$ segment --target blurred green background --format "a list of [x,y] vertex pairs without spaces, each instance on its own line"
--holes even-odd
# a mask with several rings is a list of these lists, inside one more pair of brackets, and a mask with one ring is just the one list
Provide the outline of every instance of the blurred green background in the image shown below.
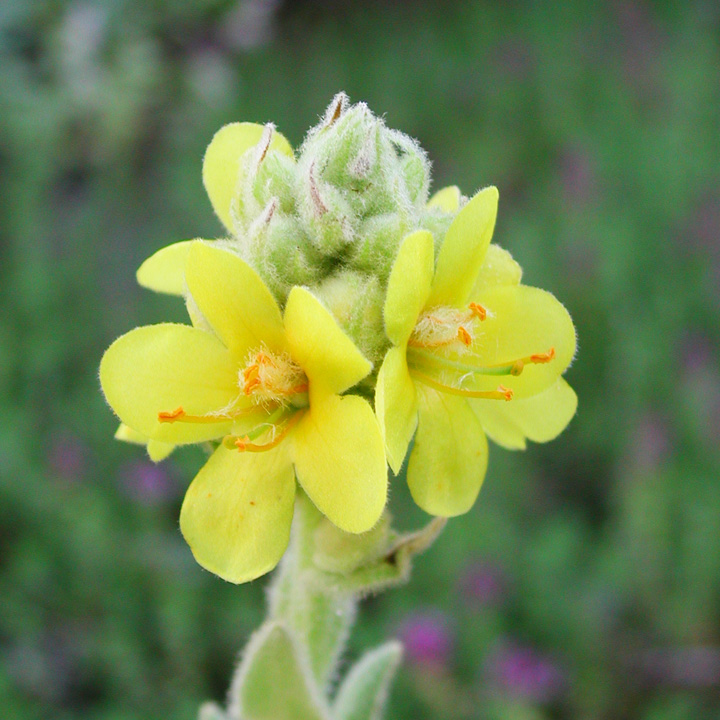
[[[176,526],[183,492],[203,458],[197,449],[182,450],[158,467],[148,462],[141,449],[112,441],[116,423],[98,391],[97,368],[103,350],[115,337],[139,324],[185,318],[180,302],[138,289],[133,271],[153,250],[177,240],[222,233],[201,185],[201,156],[215,129],[232,120],[271,121],[296,145],[340,88],[419,140],[434,162],[435,188],[457,182],[467,194],[491,182],[501,189],[496,237],[525,267],[525,282],[549,289],[568,306],[579,331],[579,356],[567,376],[580,398],[579,414],[558,441],[515,454],[493,447],[486,484],[474,511],[452,522],[432,550],[418,559],[410,586],[365,601],[349,656],[389,635],[401,637],[408,648],[387,717],[426,719],[709,720],[720,717],[720,10],[718,2],[489,2],[138,0],[69,3],[19,0],[0,4],[0,694],[3,719],[191,720],[203,699],[223,699],[237,652],[264,614],[264,581],[233,587],[197,567]],[[392,508],[404,528],[424,522],[401,482],[393,484]]]

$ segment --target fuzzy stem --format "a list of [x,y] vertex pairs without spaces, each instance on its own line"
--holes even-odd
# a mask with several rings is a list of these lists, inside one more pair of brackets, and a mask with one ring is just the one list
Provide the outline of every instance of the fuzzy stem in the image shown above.
[[346,644],[352,624],[355,618],[358,601],[355,594],[339,587],[333,587],[323,579],[313,562],[316,532],[322,516],[305,494],[299,491],[297,498],[290,545],[272,582],[269,593],[270,606],[269,613],[270,618],[283,621],[295,634],[299,642],[306,648],[313,676],[320,687],[326,689],[333,680],[338,661]]

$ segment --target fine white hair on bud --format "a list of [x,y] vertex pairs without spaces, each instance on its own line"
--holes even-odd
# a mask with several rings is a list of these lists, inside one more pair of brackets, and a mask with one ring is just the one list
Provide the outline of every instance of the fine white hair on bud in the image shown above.
[[321,123],[321,127],[328,127],[338,120],[338,119],[345,111],[349,103],[349,97],[342,91],[335,95],[332,101],[326,110],[325,114]]

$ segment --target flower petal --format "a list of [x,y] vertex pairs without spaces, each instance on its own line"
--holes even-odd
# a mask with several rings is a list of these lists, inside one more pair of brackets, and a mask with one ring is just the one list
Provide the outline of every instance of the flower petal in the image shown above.
[[362,354],[340,327],[332,315],[315,296],[303,288],[294,287],[289,294],[284,316],[284,321],[287,341],[292,358],[304,371],[308,377],[311,387],[322,388],[329,394],[342,392],[357,383],[370,372],[372,365]]
[[491,240],[497,212],[498,190],[491,185],[477,193],[463,208],[454,219],[445,236],[438,256],[435,275],[427,305],[431,307],[446,305],[457,306],[464,304],[468,297],[483,261],[486,250]]
[[395,474],[399,473],[410,442],[417,426],[417,400],[415,386],[408,372],[405,349],[396,347],[388,351],[379,372],[376,385],[375,404],[376,412],[384,438],[389,465]]
[[122,441],[146,446],[146,449],[151,460],[156,463],[161,461],[168,457],[175,449],[175,445],[173,444],[152,440],[122,423],[121,422],[115,434],[115,438]]
[[228,352],[217,338],[207,333],[188,326],[176,324],[162,324],[137,328],[116,340],[107,350],[100,365],[100,379],[107,401],[123,423],[146,437],[170,443],[193,443],[219,437],[230,431],[232,423],[189,424],[180,422],[159,423],[158,412],[170,412],[181,406],[190,415],[203,415],[226,407],[238,395],[237,372]]
[[274,298],[257,273],[244,261],[232,252],[201,242],[195,242],[188,253],[185,273],[188,289],[200,312],[236,359],[245,360],[249,350],[264,346],[275,353],[286,349],[281,313]]
[[472,299],[477,297],[487,288],[496,285],[519,285],[522,277],[522,270],[520,266],[512,257],[508,251],[495,244],[489,244],[483,262],[470,295]]
[[456,186],[448,186],[437,191],[427,203],[428,208],[437,207],[448,213],[456,212],[459,209],[462,196],[460,189]]
[[403,240],[394,263],[388,282],[388,287],[384,310],[385,327],[389,339],[396,345],[403,345],[410,336],[420,313],[425,305],[430,289],[433,272],[434,254],[432,234],[425,230],[419,230],[409,235]]
[[512,389],[517,397],[527,397],[535,394],[554,384],[571,362],[576,348],[575,328],[566,309],[552,294],[539,289],[521,285],[517,286],[491,286],[472,299],[483,305],[488,311],[487,318],[481,323],[477,337],[472,347],[473,356],[469,361],[484,366],[511,363],[518,359],[555,350],[554,360],[540,364],[526,363],[521,374],[517,376],[505,375],[500,377],[475,375],[468,383],[473,389],[494,390],[499,382]]
[[160,249],[142,263],[137,272],[137,280],[140,285],[156,292],[182,296],[186,292],[185,277],[185,265],[188,252],[194,241],[190,240],[175,243]]
[[[241,160],[246,151],[258,144],[265,130],[265,126],[252,123],[231,123],[220,129],[214,136],[205,153],[203,164],[203,182],[215,212],[231,234],[234,230],[230,211],[231,203],[240,182]],[[283,135],[274,130],[269,148],[293,157],[293,152],[291,146]]]
[[224,579],[236,583],[248,582],[264,574],[276,567],[288,544],[294,504],[295,482],[287,449],[282,446],[266,452],[254,453],[230,450],[220,445],[194,479],[187,492],[181,509],[180,522],[181,530],[199,564]]
[[566,427],[576,412],[577,406],[577,395],[563,378],[559,378],[554,385],[536,395],[507,402],[496,402],[485,400],[471,401],[471,405],[485,430],[492,440],[509,449],[525,449],[525,437],[535,442],[547,442],[556,438]]
[[387,497],[387,470],[381,434],[374,414],[369,404],[358,396],[317,395],[313,393],[310,400],[310,408],[292,433],[293,457],[298,480],[314,504],[338,527],[347,532],[360,533],[370,530],[381,516]]
[[487,442],[481,426],[465,399],[444,394],[417,384],[419,412],[418,428],[408,467],[408,486],[417,505],[430,514],[447,517],[463,514],[471,508],[478,494],[486,472],[488,457]]

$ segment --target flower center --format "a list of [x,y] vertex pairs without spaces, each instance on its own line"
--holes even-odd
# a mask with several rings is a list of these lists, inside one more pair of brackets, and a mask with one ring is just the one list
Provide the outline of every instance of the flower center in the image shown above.
[[477,322],[485,319],[487,315],[485,308],[476,303],[471,303],[466,310],[445,306],[439,306],[422,313],[419,317],[408,343],[410,347],[429,349],[445,348],[462,350],[471,346],[475,338],[475,326]]
[[[421,314],[408,342],[407,357],[410,373],[418,381],[442,392],[472,398],[485,399],[512,400],[513,390],[499,384],[495,390],[474,390],[462,385],[476,375],[507,376],[519,376],[527,365],[548,363],[555,359],[555,349],[551,348],[546,352],[537,353],[494,365],[481,365],[473,361],[472,346],[475,341],[476,325],[487,318],[489,312],[483,306],[473,302],[469,304],[467,310],[443,306],[433,308]],[[453,356],[447,350],[462,354]]]
[[[303,415],[308,405],[308,379],[302,369],[285,353],[272,353],[264,347],[250,353],[245,366],[238,371],[238,396],[224,408],[201,415],[187,414],[182,407],[158,413],[158,420],[163,423],[219,423],[231,421],[247,427],[243,435],[230,434],[224,437],[223,444],[227,447],[249,452],[261,452],[277,447]],[[241,402],[244,395],[253,403],[248,408],[247,401]]]
[[290,357],[287,353],[273,353],[265,349],[250,353],[246,366],[239,371],[239,385],[245,395],[250,397],[257,404],[266,407],[292,405],[296,407],[307,406],[308,379],[304,372]]

